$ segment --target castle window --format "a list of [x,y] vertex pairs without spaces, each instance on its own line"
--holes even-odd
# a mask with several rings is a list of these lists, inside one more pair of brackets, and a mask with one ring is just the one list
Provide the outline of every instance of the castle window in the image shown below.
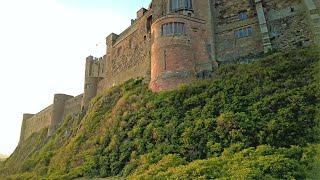
[[170,0],[170,11],[188,10],[192,10],[192,0]]
[[290,7],[290,12],[294,12],[295,10],[295,8],[294,7]]
[[238,13],[238,16],[239,20],[244,20],[248,19],[248,15],[247,11],[242,11]]
[[212,52],[212,45],[210,44],[208,44],[206,45],[207,51],[210,55]]
[[167,23],[163,25],[162,26],[162,35],[181,35],[185,34],[185,24],[180,22],[174,22],[172,23]]
[[152,16],[149,16],[147,19],[147,32],[150,33],[151,31],[152,20]]
[[239,39],[242,38],[251,36],[253,33],[253,29],[251,26],[246,28],[240,29],[235,31],[235,37]]
[[168,69],[167,68],[167,52],[168,51],[164,50],[164,70]]

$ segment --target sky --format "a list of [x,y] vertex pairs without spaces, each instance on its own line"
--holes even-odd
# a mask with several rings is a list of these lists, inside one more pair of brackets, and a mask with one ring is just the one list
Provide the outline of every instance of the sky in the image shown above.
[[53,95],[57,93],[62,93],[74,96],[83,93],[83,87],[85,58],[90,55],[100,57],[104,55],[106,50],[105,41],[105,37],[113,32],[119,34],[129,26],[132,19],[136,18],[136,13],[142,6],[147,8],[152,0],[0,0],[0,7],[0,117],[0,154],[10,155],[18,144],[23,113],[36,113],[53,103]]

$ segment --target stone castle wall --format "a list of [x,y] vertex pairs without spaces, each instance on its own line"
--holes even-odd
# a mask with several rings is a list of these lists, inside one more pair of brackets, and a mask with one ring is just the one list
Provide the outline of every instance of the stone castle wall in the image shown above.
[[[81,112],[81,105],[83,97],[83,94],[80,95],[75,97],[70,96],[66,95],[62,95],[58,94],[60,95],[55,95],[54,102],[54,103],[43,110],[35,114],[24,114],[23,120],[20,137],[20,142],[24,141],[25,140],[33,134],[33,133],[38,132],[45,128],[48,128],[48,135],[52,135],[57,128],[61,121],[68,116],[75,116]],[[66,97],[67,99],[61,104],[59,97]]]
[[[132,25],[119,35],[111,34],[106,39],[107,51],[104,57],[95,63],[100,64],[92,71],[99,71],[99,79],[95,79],[98,83],[92,86],[96,87],[98,94],[105,89],[122,83],[131,78],[143,77],[150,82],[150,88],[156,91],[168,89],[184,82],[191,82],[199,77],[206,76],[206,71],[211,71],[220,62],[227,62],[256,56],[274,49],[285,49],[308,46],[320,40],[319,28],[316,16],[312,17],[315,10],[309,10],[314,6],[319,6],[319,0],[252,0],[240,1],[218,0],[192,0],[193,9],[170,11],[170,0],[153,0],[148,10],[142,8],[137,13],[137,19],[132,21]],[[166,37],[161,36],[162,24],[173,22],[184,22],[187,29],[186,36],[180,37],[176,36]],[[240,37],[236,36],[245,31],[247,35]],[[202,23],[195,25],[197,21]]]
[[64,118],[70,116],[76,116],[80,111],[81,113],[81,105],[83,97],[83,94],[79,95],[66,101],[65,105],[64,112],[63,116]]
[[[216,44],[216,59],[219,61],[223,61],[232,60],[255,53],[263,52],[264,50],[262,44],[262,37],[260,31],[259,23],[255,7],[253,2],[249,1],[239,1],[221,0],[217,0],[214,4],[214,20],[216,28],[215,38]],[[249,27],[252,28],[252,35],[247,37],[237,38],[235,36],[235,32]],[[247,14],[247,19],[240,19],[238,13],[242,11]]]
[[[261,53],[265,51],[264,46],[267,42],[264,42],[267,38],[270,42],[273,49],[287,49],[308,46],[315,43],[313,37],[315,36],[312,30],[311,24],[308,18],[309,14],[305,4],[314,2],[311,0],[285,0],[281,1],[277,0],[266,0],[262,1],[258,0],[253,1],[239,1],[217,0],[214,3],[215,15],[216,37],[216,59],[219,61],[226,61],[235,60],[239,58]],[[239,38],[235,37],[236,30],[251,27],[253,32],[250,36]],[[247,18],[241,19],[239,16],[241,12],[246,13]],[[265,24],[267,28],[262,31],[263,27],[263,18],[265,18]],[[259,13],[259,1],[262,5],[262,9]]]
[[[147,12],[143,9],[139,12],[138,17],[129,28],[119,35],[113,35],[113,41],[107,41],[107,52],[105,58],[105,66],[104,68],[106,71],[104,79],[99,82],[98,87],[98,93],[107,88],[123,83],[131,78],[135,78],[142,77],[149,80],[150,74],[150,61],[151,35],[150,30],[151,26],[150,17],[150,12]],[[150,28],[148,25],[149,22]]]
[[305,6],[300,0],[284,1],[280,2],[276,0],[270,0],[265,2],[265,7],[267,11],[268,26],[270,34],[271,42],[274,49],[287,49],[307,46],[311,44],[313,35],[311,31],[310,22],[309,24]]
[[45,128],[49,127],[51,123],[51,119],[53,106],[51,105],[46,108],[38,113],[34,115],[29,116],[29,118],[25,119],[24,119],[22,128],[21,130],[20,141],[24,141],[25,140],[31,135],[36,132],[38,132]]

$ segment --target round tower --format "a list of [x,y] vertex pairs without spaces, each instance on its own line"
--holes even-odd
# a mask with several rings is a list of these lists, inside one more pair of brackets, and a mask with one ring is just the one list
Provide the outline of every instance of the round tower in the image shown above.
[[150,88],[154,91],[159,91],[176,87],[176,85],[186,83],[192,81],[194,78],[195,69],[194,68],[194,54],[192,50],[192,46],[190,36],[188,36],[187,31],[188,24],[184,19],[177,16],[173,16],[167,17],[160,18],[153,23],[152,28],[152,34],[153,42],[151,48],[151,77]]
[[152,37],[151,54],[151,80],[149,86],[154,91],[170,90],[182,84],[190,83],[197,79],[198,74],[204,74],[202,73],[212,71],[211,46],[212,48],[210,31],[208,29],[208,20],[200,19],[201,15],[194,8],[202,9],[209,5],[192,0],[178,1],[180,0],[153,0],[152,5],[155,18],[151,28]]
[[55,131],[58,127],[58,126],[63,119],[63,117],[65,106],[65,102],[69,99],[74,97],[72,96],[71,96],[63,94],[55,94],[54,96],[54,100],[52,108],[51,121],[51,123],[49,127],[48,136],[51,136]]

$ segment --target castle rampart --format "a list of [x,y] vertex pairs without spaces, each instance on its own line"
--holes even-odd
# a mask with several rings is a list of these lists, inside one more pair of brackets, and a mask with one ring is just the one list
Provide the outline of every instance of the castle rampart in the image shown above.
[[48,136],[52,135],[58,127],[62,120],[68,116],[73,116],[79,114],[81,111],[81,103],[83,98],[82,94],[76,97],[71,96],[63,94],[54,94],[54,103],[41,111],[35,114],[24,114],[23,117],[22,128],[21,126],[20,142],[25,140],[34,133],[40,131],[45,128],[48,128]]
[[65,105],[63,117],[73,116],[71,117],[73,117],[79,114],[80,111],[81,113],[81,105],[83,98],[83,94],[79,95],[73,98],[69,99],[65,102]]
[[23,124],[21,129],[20,142],[26,140],[29,136],[35,132],[39,132],[40,131],[44,128],[49,127],[51,123],[51,119],[52,111],[53,106],[51,105],[36,114],[24,114],[23,117]]

